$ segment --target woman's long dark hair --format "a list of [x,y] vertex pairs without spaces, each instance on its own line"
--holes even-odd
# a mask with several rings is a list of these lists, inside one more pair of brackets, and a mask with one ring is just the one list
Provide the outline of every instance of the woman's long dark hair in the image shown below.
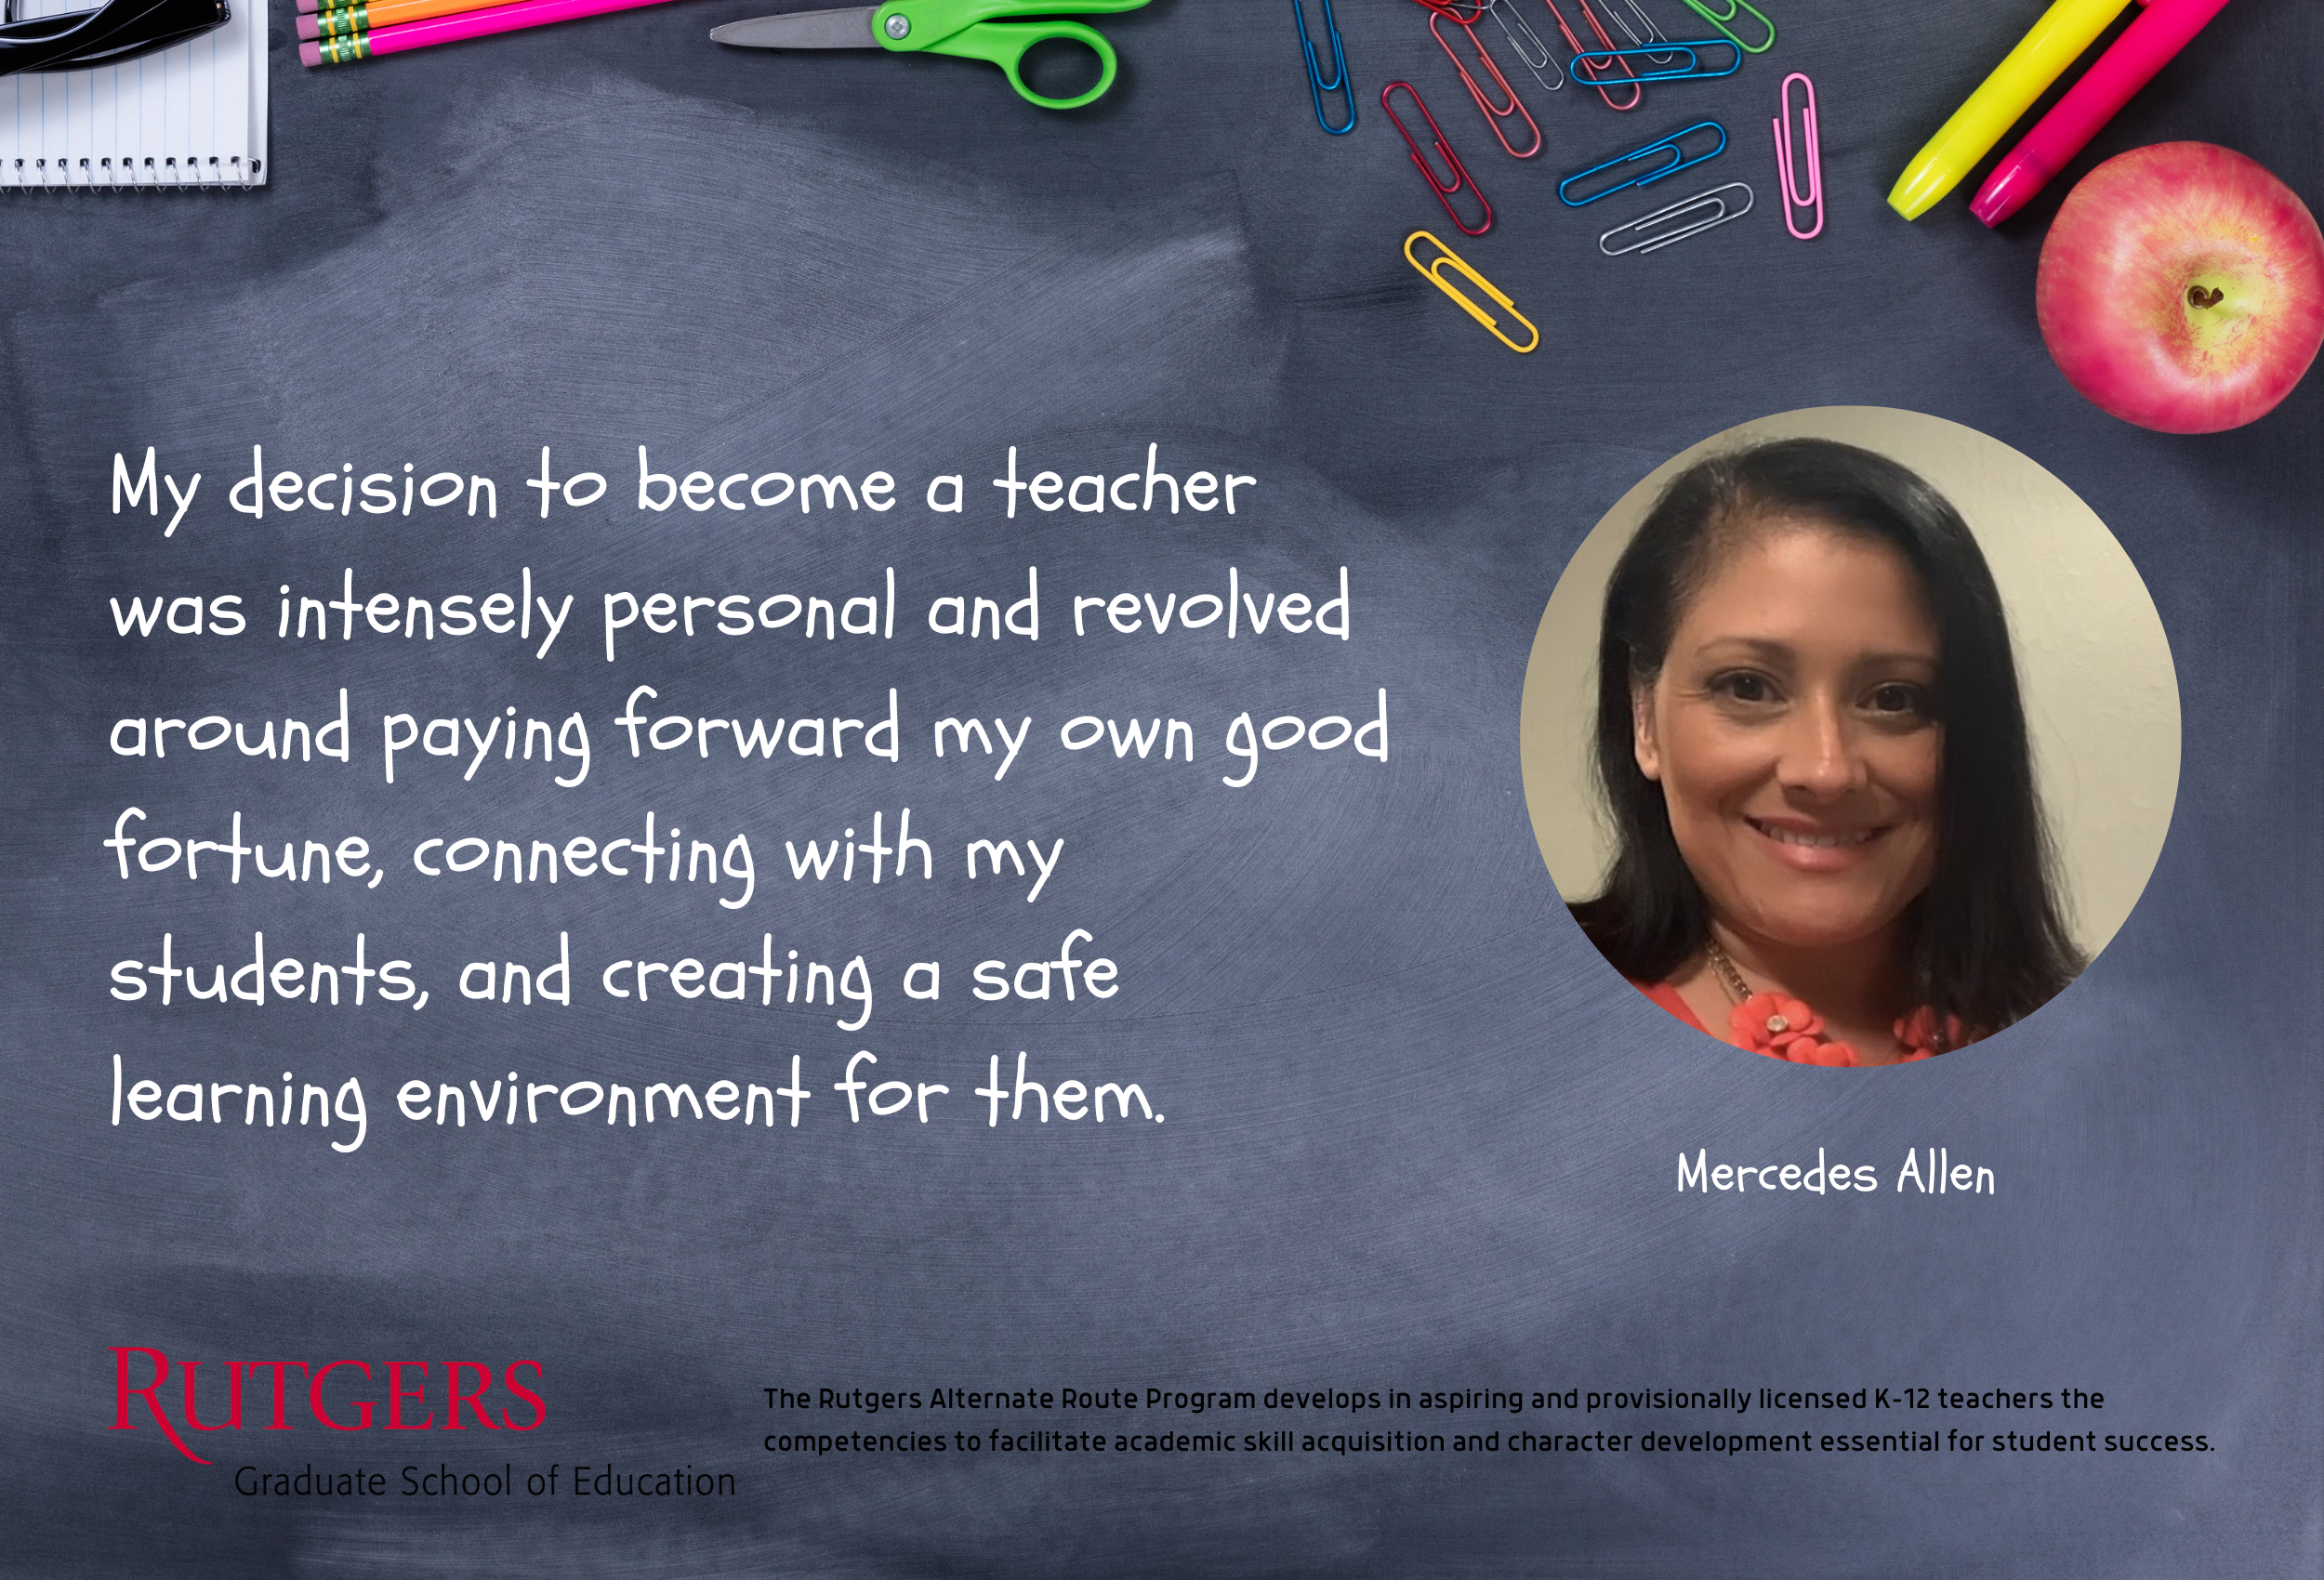
[[1982,1034],[2016,1021],[2055,995],[2082,968],[2053,894],[2052,852],[2034,783],[2025,718],[2003,606],[1985,559],[1957,510],[1919,475],[1886,457],[1833,441],[1797,439],[1768,442],[1697,463],[1670,482],[1616,566],[1606,594],[1599,645],[1595,770],[1619,848],[1603,893],[1571,908],[1592,942],[1630,980],[1658,983],[1700,952],[1708,937],[1710,907],[1671,834],[1663,790],[1639,769],[1634,753],[1634,691],[1655,683],[1684,611],[1723,549],[1768,519],[1793,518],[1893,546],[1911,567],[1941,644],[1935,711],[1944,731],[1934,877],[1907,915],[1910,999]]

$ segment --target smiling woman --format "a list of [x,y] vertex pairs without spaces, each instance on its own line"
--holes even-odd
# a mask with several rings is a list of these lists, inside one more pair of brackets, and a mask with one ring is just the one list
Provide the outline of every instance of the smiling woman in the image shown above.
[[1598,881],[1571,905],[1583,931],[1625,978],[1674,1017],[1740,1047],[1798,1063],[1858,1067],[1908,1061],[1961,1047],[2017,1022],[2063,990],[2085,962],[2065,919],[2004,601],[1977,541],[1950,502],[1919,474],[1888,456],[1826,438],[1794,437],[1712,452],[1665,481],[1604,583],[1591,721],[1595,787],[1613,840]]

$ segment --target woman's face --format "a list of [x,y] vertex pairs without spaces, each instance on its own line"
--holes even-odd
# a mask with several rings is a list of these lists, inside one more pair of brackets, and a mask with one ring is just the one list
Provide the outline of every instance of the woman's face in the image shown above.
[[1635,757],[1643,772],[1661,785],[1677,845],[1722,923],[1778,944],[1816,949],[1863,940],[1889,928],[1932,879],[1943,737],[1933,708],[1940,659],[1936,631],[1908,563],[1893,547],[1809,520],[1774,518],[1728,546],[1684,612],[1657,679],[1634,697]]

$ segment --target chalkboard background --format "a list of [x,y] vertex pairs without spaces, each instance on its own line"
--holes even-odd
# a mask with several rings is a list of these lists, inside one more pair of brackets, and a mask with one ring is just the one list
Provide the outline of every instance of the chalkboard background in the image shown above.
[[[2064,387],[2032,323],[2034,263],[2066,180],[1997,236],[1953,201],[1909,227],[1881,201],[1901,164],[2031,20],[2031,5],[1786,3],[1778,46],[1726,82],[1657,92],[1635,116],[1526,86],[1548,147],[1525,165],[1500,154],[1406,0],[1342,0],[1362,125],[1343,139],[1316,130],[1286,6],[1174,0],[1103,22],[1125,64],[1101,106],[1050,115],[968,61],[721,51],[702,35],[766,0],[693,1],[328,72],[300,72],[277,14],[271,187],[236,196],[11,198],[6,226],[5,950],[7,1567],[20,1573],[2313,1573],[2318,1559],[2318,740],[2310,714],[2319,384],[2239,433],[2168,439],[2115,423]],[[1566,554],[1611,501],[1677,448],[1760,414],[1840,402],[1917,408],[1993,432],[2080,492],[2138,562],[2173,640],[2187,730],[2176,823],[2141,907],[2082,981],[2034,1021],[1955,1057],[1865,1078],[1722,1052],[1621,988],[1565,919],[1525,822],[1515,722],[1532,631]],[[837,1430],[1481,1430],[2201,1432],[2207,1454],[768,1454],[764,1434]],[[771,1411],[762,1389],[977,1388],[2098,1389],[2104,1412],[1095,1413]],[[541,1429],[461,1435],[265,1431],[267,1384],[249,1380],[244,1427],[173,1452],[139,1402],[115,1431],[113,1346],[203,1360],[360,1360],[434,1363],[538,1361]],[[2082,159],[2184,137],[2247,151],[2314,201],[2322,18],[2300,0],[2241,0]],[[814,1094],[799,1126],[408,1124],[390,1102],[402,1081],[781,1081],[797,1053]],[[406,859],[421,838],[628,836],[647,814],[758,851],[752,905],[720,911],[706,885],[430,883]],[[1650,257],[1599,257],[1600,216],[1557,204],[1556,178],[1707,114],[1735,138],[1703,181],[1749,179],[1758,213]],[[1419,84],[1500,216],[1464,253],[1542,327],[1536,355],[1509,355],[1404,263],[1406,231],[1446,227],[1376,99],[1394,77]],[[331,598],[350,566],[360,591],[574,594],[573,623],[543,660],[510,640],[277,642],[274,587]],[[105,973],[120,958],[243,962],[258,929],[273,955],[410,958],[428,1007],[117,1004]],[[595,641],[601,592],[871,594],[892,565],[902,588],[894,639],[639,639],[611,665]],[[757,958],[760,934],[809,959],[867,958],[878,998],[861,1033],[799,1007],[614,1002],[595,983],[611,958]],[[629,758],[608,722],[640,683],[672,714],[870,716],[899,691],[903,760]],[[1350,567],[1353,639],[1068,635],[1071,594],[1331,591]],[[132,803],[177,837],[368,838],[382,886],[120,876],[100,841]],[[350,1155],[307,1129],[108,1119],[113,1055],[134,1081],[363,1080],[370,1128]],[[490,474],[498,519],[232,514],[224,494],[257,443],[273,467]],[[521,761],[377,771],[377,715],[487,716],[588,718],[593,768],[571,792]],[[1235,514],[1001,515],[1000,467],[1117,474],[1160,465],[1256,476]],[[320,717],[345,686],[357,729],[351,766],[106,751],[119,717]],[[667,471],[895,474],[891,514],[634,510],[636,446]],[[401,1498],[400,1466],[731,1472],[731,1498]],[[791,882],[780,848],[909,806],[942,863],[935,882]],[[1168,1123],[987,1123],[971,1087],[1023,1048],[1034,1079],[1138,1082]],[[1809,246],[1782,234],[1765,128],[1781,72],[1816,79],[1830,223]],[[1235,714],[1365,717],[1388,690],[1391,757],[1268,752],[1249,787],[1221,744]],[[1877,1196],[1674,1194],[1676,1154],[1874,1165]],[[1123,973],[1113,999],[979,1004],[969,967],[1048,958],[1075,927]],[[117,637],[107,599],[236,592],[254,620],[242,639]],[[573,1007],[469,1003],[454,987],[467,961],[546,958],[571,934]],[[1020,597],[1031,564],[1045,593],[1039,642],[931,636],[933,596]],[[863,1047],[887,1076],[950,1085],[931,1120],[844,1121],[839,1066]],[[1057,745],[1078,714],[1192,722],[1194,765]],[[182,525],[109,509],[112,458],[144,451],[203,489]],[[1007,778],[927,747],[944,715],[1035,719]],[[242,1498],[242,1466],[388,1472],[380,1498]],[[1065,841],[1048,888],[960,876],[964,841]],[[600,505],[539,520],[526,478],[541,451],[613,480]],[[1994,1198],[1888,1190],[1911,1147],[1994,1168]],[[935,473],[968,478],[961,515],[922,507]],[[944,963],[941,1001],[898,991],[916,960]]]

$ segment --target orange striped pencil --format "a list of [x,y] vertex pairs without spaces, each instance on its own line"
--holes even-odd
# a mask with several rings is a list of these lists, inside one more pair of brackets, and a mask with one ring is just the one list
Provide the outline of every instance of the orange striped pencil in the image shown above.
[[373,29],[510,3],[510,0],[357,0],[353,5],[331,4],[296,16],[297,37],[303,41],[349,37]]

